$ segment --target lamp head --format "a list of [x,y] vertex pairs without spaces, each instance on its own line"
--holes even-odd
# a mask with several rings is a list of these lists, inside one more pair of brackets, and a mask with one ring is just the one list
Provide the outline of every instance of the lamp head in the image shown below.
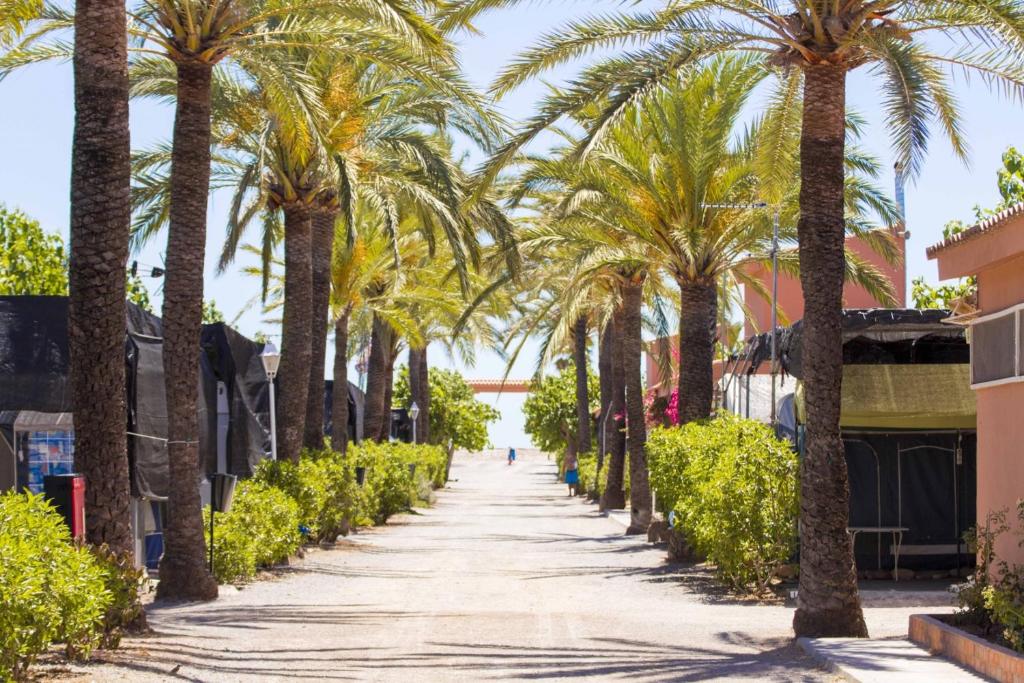
[[260,358],[268,379],[272,379],[276,376],[280,362],[280,354],[272,342],[268,342],[265,346]]
[[417,420],[420,410],[417,403],[413,402],[409,409],[409,416],[413,421]]

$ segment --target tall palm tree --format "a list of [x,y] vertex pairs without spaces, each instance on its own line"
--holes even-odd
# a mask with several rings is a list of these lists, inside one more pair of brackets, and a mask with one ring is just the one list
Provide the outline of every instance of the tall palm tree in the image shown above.
[[[860,606],[847,527],[848,486],[840,439],[842,275],[844,271],[844,153],[846,133],[846,77],[851,70],[867,66],[882,79],[883,102],[899,160],[913,173],[919,169],[927,146],[929,122],[936,120],[959,156],[965,154],[956,102],[949,89],[947,72],[958,69],[1021,94],[1024,83],[1024,12],[1016,0],[850,0],[842,3],[810,0],[666,0],[660,9],[586,18],[549,33],[500,75],[493,89],[500,95],[554,66],[603,49],[632,45],[644,46],[585,68],[568,90],[543,102],[539,111],[490,163],[485,175],[493,177],[527,141],[565,115],[602,101],[602,113],[594,119],[581,151],[587,151],[629,107],[696,62],[717,52],[742,51],[767,54],[778,64],[798,70],[803,77],[799,238],[802,286],[805,300],[806,438],[801,470],[801,573],[794,629],[799,636],[865,636],[867,632]],[[447,20],[464,23],[486,10],[518,4],[520,0],[459,0],[448,9]]]
[[69,347],[72,396],[75,409],[75,465],[86,477],[87,539],[94,544],[108,544],[116,554],[130,554],[135,550],[130,525],[130,496],[127,452],[124,355],[126,280],[130,217],[130,152],[128,106],[129,95],[125,3],[107,0],[78,0],[74,21],[76,36],[74,44],[75,117],[71,183]]
[[[715,345],[717,312],[722,282],[740,282],[759,294],[768,295],[761,283],[751,276],[751,264],[770,265],[773,242],[772,212],[782,218],[780,266],[795,276],[798,272],[795,226],[797,210],[799,120],[790,113],[800,100],[791,81],[780,83],[783,96],[763,115],[741,128],[741,119],[749,92],[769,74],[759,58],[717,57],[666,85],[629,112],[608,132],[607,141],[590,155],[596,172],[581,180],[576,193],[601,194],[616,208],[613,222],[632,237],[648,245],[679,290],[679,418],[684,423],[711,416],[713,393],[712,367]],[[899,222],[895,208],[870,181],[880,172],[878,162],[852,147],[846,161],[851,171],[845,186],[847,232],[862,237],[891,262],[899,257],[894,240],[888,230],[873,230],[867,216],[874,213],[890,226]],[[855,254],[846,255],[844,270],[846,279],[866,288],[881,302],[894,301],[892,286],[876,269]],[[759,201],[770,205],[773,210],[725,208],[731,206],[755,206]]]
[[589,322],[586,316],[580,316],[574,324],[573,345],[573,356],[576,374],[577,440],[577,452],[581,454],[591,451],[591,433],[590,398],[588,394],[588,344]]

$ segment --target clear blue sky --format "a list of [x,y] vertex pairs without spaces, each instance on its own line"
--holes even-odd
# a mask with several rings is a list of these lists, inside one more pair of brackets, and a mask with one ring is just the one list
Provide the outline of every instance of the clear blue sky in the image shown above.
[[[0,81],[0,203],[22,209],[51,230],[67,236],[70,156],[73,113],[71,64],[37,65]],[[908,245],[908,277],[924,275],[930,282],[936,279],[935,265],[925,259],[924,248],[940,240],[942,226],[952,218],[969,219],[973,205],[991,206],[998,200],[994,175],[1006,146],[1021,144],[1021,106],[989,93],[980,82],[958,82],[955,91],[963,110],[966,134],[972,146],[969,167],[955,159],[948,145],[936,134],[923,173],[907,191],[908,227],[913,235]],[[483,34],[462,40],[462,57],[465,70],[473,82],[484,88],[500,68],[522,48],[532,43],[544,30],[582,12],[621,9],[623,4],[615,0],[594,0],[571,3],[555,0],[548,2],[526,2],[519,10],[491,14],[477,23]],[[240,275],[238,268],[217,278],[213,269],[223,233],[229,197],[222,192],[211,197],[208,246],[206,297],[214,299],[230,320],[242,312],[237,326],[246,334],[276,331],[263,322],[258,306],[242,311],[258,290],[258,284]],[[888,189],[893,185],[890,145],[879,109],[875,83],[867,72],[856,72],[850,79],[849,104],[869,120],[866,147],[882,159],[889,171],[882,181]],[[172,110],[148,103],[132,103],[133,148],[145,147],[171,136]],[[505,396],[498,405],[504,420],[491,431],[495,446],[526,445],[519,413],[520,397]],[[504,113],[514,120],[528,116],[544,86],[536,82],[521,89],[500,103]],[[464,368],[443,358],[439,349],[432,362],[458,367],[471,377],[494,377],[503,374],[503,362],[492,354],[481,354],[475,368]],[[163,244],[153,244],[137,257],[143,264],[161,264]],[[529,376],[534,362],[529,351],[515,368],[513,376]],[[555,82],[573,72],[570,68],[547,77]]]

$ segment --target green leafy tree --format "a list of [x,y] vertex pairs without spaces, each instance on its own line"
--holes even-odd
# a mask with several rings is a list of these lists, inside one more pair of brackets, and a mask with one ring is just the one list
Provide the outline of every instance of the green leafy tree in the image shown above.
[[138,274],[132,274],[130,271],[127,276],[127,296],[128,300],[148,312],[152,313],[152,306],[149,292],[142,279]]
[[[576,388],[576,373],[574,364],[570,363],[564,366],[557,375],[549,375],[539,379],[535,379],[531,386],[529,395],[524,403],[523,410],[526,419],[524,429],[536,447],[548,452],[558,453],[568,448],[570,439],[576,440],[577,419]],[[590,410],[597,408],[600,394],[598,378],[588,370],[588,395],[590,399]]]
[[211,324],[225,321],[225,317],[222,311],[220,311],[216,304],[215,300],[206,300],[203,305],[203,311],[202,320],[203,324]]
[[[430,443],[448,445],[450,441],[453,447],[475,451],[482,450],[488,443],[487,424],[500,419],[500,413],[492,407],[476,399],[473,389],[457,371],[435,368],[430,371],[429,378],[430,404],[429,418],[430,430]],[[408,368],[403,366],[400,370],[394,389],[394,405],[407,406],[411,403]]]
[[[973,222],[981,222],[1008,208],[1024,202],[1024,156],[1011,145],[1002,155],[1002,167],[997,170],[997,185],[1001,200],[993,209],[984,209],[976,204],[973,209]],[[977,290],[976,278],[972,277],[961,279],[953,283],[934,286],[927,283],[922,275],[913,280],[911,294],[914,307],[920,309],[952,309],[957,301],[975,297]],[[948,239],[966,230],[969,226],[963,220],[955,219],[945,225],[943,231],[943,239]]]
[[66,295],[68,291],[67,254],[63,239],[58,235],[46,233],[37,221],[33,220],[20,211],[12,211],[0,206],[0,295]]

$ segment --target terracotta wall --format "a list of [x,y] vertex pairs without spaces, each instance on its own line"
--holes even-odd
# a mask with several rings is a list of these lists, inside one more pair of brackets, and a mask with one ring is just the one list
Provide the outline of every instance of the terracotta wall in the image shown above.
[[1016,522],[1016,503],[1024,497],[1024,454],[1021,446],[1024,442],[1024,423],[1021,413],[1024,402],[1024,383],[1015,383],[977,390],[978,457],[977,462],[977,518],[980,525],[990,511],[1008,509],[1008,518],[1016,533],[1006,534],[997,541],[997,557],[1012,563],[1024,564],[1024,549],[1019,546],[1019,538],[1014,534],[1023,530]]
[[[907,289],[905,258],[895,265],[890,265],[859,238],[848,238],[846,247],[874,265],[892,282],[897,300],[896,307],[906,307]],[[800,279],[779,274],[779,305],[785,319],[780,319],[781,324],[792,323],[803,318],[803,300]],[[770,329],[771,313],[770,302],[763,298],[751,288],[747,288],[743,299],[751,314],[745,322],[745,335],[749,336]],[[864,288],[846,285],[844,289],[844,304],[846,308],[872,308],[881,306]],[[764,282],[767,291],[771,292],[771,274],[769,268],[753,267],[750,274]],[[899,248],[901,255],[905,255],[906,241],[899,237]]]
[[[1005,534],[998,540],[996,551],[999,558],[1012,563],[1024,564],[1024,550],[1019,545],[1020,537],[1015,534],[1024,531],[1017,522],[1016,505],[1024,496],[1024,382],[977,389],[978,459],[977,496],[977,518],[980,525],[990,512],[1006,509],[1015,533]],[[981,314],[996,313],[1024,301],[1024,216],[1014,216],[961,242],[942,247],[928,255],[938,261],[940,279],[947,279],[975,275],[978,279],[978,301]]]
[[[977,485],[978,519],[981,523],[989,512],[1007,508],[1009,520],[1016,531],[1024,532],[1017,523],[1016,505],[1024,496],[1024,436],[1024,383],[1014,383],[977,390],[978,422],[978,472]],[[979,304],[984,313],[993,313],[1024,301],[1024,256],[1019,255],[1015,258],[1005,259],[978,274]],[[1008,533],[997,542],[997,553],[1000,558],[1012,563],[1024,564],[1024,549],[1019,546],[1020,537]]]

